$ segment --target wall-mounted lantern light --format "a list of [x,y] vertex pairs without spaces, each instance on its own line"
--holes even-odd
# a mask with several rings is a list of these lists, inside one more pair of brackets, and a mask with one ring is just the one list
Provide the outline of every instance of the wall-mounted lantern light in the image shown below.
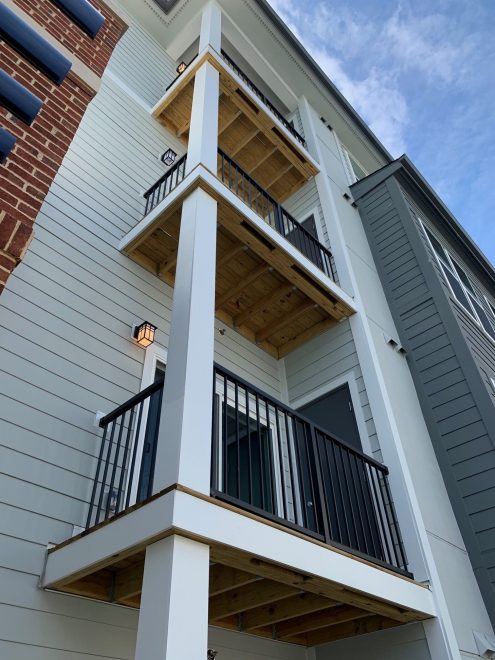
[[171,166],[175,161],[177,154],[177,153],[170,148],[168,148],[161,157],[161,161],[167,166]]
[[135,340],[141,347],[146,348],[153,343],[155,338],[156,326],[146,321],[138,325],[134,325],[133,328],[132,336]]
[[176,70],[176,72],[180,75],[184,72],[187,67],[186,63],[183,61],[181,61],[177,67]]

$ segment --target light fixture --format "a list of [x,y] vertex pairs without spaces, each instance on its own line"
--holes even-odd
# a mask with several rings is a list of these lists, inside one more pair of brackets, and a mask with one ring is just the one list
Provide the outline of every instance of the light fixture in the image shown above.
[[165,165],[170,166],[174,163],[177,155],[177,153],[170,148],[168,148],[161,157],[161,160]]
[[215,660],[216,656],[218,655],[218,651],[217,651],[213,649],[209,648],[207,652],[207,660]]
[[184,72],[187,67],[186,63],[183,61],[181,61],[177,67],[176,70],[176,72],[180,75]]
[[138,325],[134,325],[132,335],[135,340],[141,347],[146,348],[154,342],[156,327],[152,324],[146,321]]

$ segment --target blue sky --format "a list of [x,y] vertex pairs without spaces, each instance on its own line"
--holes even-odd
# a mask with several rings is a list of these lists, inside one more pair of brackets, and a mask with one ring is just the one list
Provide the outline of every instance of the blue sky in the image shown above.
[[341,91],[371,127],[393,156],[407,154],[487,256],[495,262],[495,0],[268,0]]

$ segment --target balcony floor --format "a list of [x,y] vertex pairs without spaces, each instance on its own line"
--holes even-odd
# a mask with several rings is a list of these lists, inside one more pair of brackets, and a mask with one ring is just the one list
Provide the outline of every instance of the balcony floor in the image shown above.
[[[323,332],[342,319],[354,313],[346,302],[324,287],[292,257],[276,246],[220,195],[208,189],[218,200],[218,220],[216,276],[216,315],[218,319],[275,357],[281,358],[305,342]],[[126,249],[129,256],[174,286],[181,213],[181,198],[178,201],[166,208],[141,237],[132,242]]]
[[[304,573],[259,557],[242,550],[210,541],[209,620],[210,625],[305,646],[312,646],[427,619],[430,615],[395,604],[316,575]],[[138,545],[124,553],[114,554],[104,562],[74,579],[51,585],[51,589],[135,608],[140,607],[146,545]],[[287,534],[301,536],[298,532],[293,532],[255,515],[209,497],[200,496],[218,507],[225,508],[274,528],[284,529]],[[391,571],[329,546],[323,546],[331,552],[343,554],[382,572],[384,579]],[[88,537],[113,524],[114,520],[110,519],[83,533],[82,537]],[[145,501],[117,515],[115,520],[123,518],[147,505]],[[75,537],[48,551],[52,553],[79,541],[79,537]],[[418,590],[425,587],[408,578],[393,574],[397,580],[405,580]],[[325,544],[310,539],[307,543]],[[163,537],[176,532],[169,530]],[[327,561],[333,561],[330,553]]]
[[216,53],[209,53],[204,57],[192,63],[154,108],[153,115],[170,131],[187,145],[191,113],[195,71],[207,59],[220,73],[219,124],[219,147],[237,161],[243,170],[255,178],[262,187],[278,200],[282,202],[299,189],[311,177],[318,173],[318,169],[303,147],[281,126],[258,98]]

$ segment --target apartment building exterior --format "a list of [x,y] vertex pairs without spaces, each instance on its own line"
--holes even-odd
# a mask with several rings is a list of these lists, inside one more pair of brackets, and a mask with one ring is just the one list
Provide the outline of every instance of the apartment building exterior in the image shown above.
[[[1,444],[1,657],[17,659],[220,657],[434,659],[486,658],[494,654],[490,477],[493,443],[492,347],[490,333],[491,316],[493,271],[405,159],[395,162],[263,0],[114,1],[93,3],[107,19],[118,16],[119,29],[97,93],[87,107],[34,223],[34,237],[0,294],[2,341]],[[450,369],[426,378],[422,358],[443,349]],[[402,233],[403,254],[385,255],[379,230]],[[412,277],[407,312],[390,273]],[[438,416],[438,391],[429,384],[443,376],[447,414]],[[450,416],[461,439],[456,446],[442,422]],[[432,319],[423,342],[408,330]],[[2,166],[8,179],[20,145],[16,145]],[[423,349],[441,328],[449,341]],[[384,260],[395,258],[406,271],[393,271]],[[444,247],[447,263],[429,233]],[[382,188],[395,191],[391,202]]]

